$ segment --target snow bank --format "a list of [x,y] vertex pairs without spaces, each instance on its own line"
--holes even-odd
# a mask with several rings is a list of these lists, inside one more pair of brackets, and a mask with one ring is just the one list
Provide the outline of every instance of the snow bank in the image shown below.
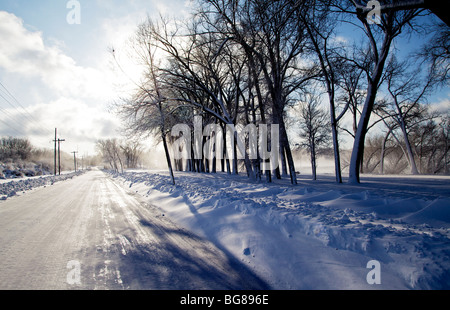
[[30,163],[10,163],[8,164],[0,163],[0,180],[9,179],[13,179],[26,177],[30,177],[47,175],[51,174],[48,168],[47,168],[41,164],[37,164],[29,162]]
[[[178,173],[176,177],[177,185],[173,187],[166,173],[129,171],[115,177],[134,192],[140,194],[179,224],[213,241],[216,245],[238,258],[262,277],[275,289],[450,289],[450,283],[450,190],[450,179],[410,179],[405,184],[392,178],[378,177],[362,186],[339,185],[332,182],[320,182],[300,181],[301,185],[293,186],[277,180],[277,183],[252,183],[244,177],[221,174],[204,174]],[[370,270],[366,263],[375,259],[381,263],[381,285],[370,285],[366,278]],[[422,191],[409,192],[415,180]],[[440,191],[435,190],[435,186],[440,186]]]
[[78,172],[66,173],[59,176],[52,176],[36,177],[24,178],[19,180],[0,182],[0,200],[5,200],[11,197],[15,196],[19,193],[25,192],[41,186],[52,185],[57,182],[63,181],[69,179],[70,179],[83,173],[83,171],[76,171]]

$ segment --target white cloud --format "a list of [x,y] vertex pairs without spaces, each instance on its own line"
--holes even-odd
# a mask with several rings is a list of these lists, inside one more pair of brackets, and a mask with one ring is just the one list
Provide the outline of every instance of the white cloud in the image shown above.
[[109,70],[102,71],[97,68],[79,66],[73,58],[67,55],[59,48],[62,42],[50,46],[46,45],[42,33],[37,31],[28,30],[21,19],[12,14],[0,10],[0,37],[3,41],[0,45],[0,81],[7,85],[14,85],[11,90],[20,98],[26,98],[26,109],[29,114],[25,116],[23,109],[18,108],[13,109],[0,99],[0,106],[8,115],[8,119],[0,124],[0,135],[14,135],[27,136],[37,147],[52,147],[51,142],[54,132],[54,128],[58,128],[60,132],[68,141],[64,144],[72,151],[77,148],[82,152],[86,151],[94,152],[94,146],[97,139],[119,135],[118,130],[120,125],[115,116],[107,112],[107,106],[116,96],[113,80],[113,76]]
[[33,78],[39,78],[50,90],[59,94],[69,95],[81,97],[104,98],[105,94],[111,93],[110,83],[108,76],[104,73],[92,68],[86,68],[77,65],[74,59],[64,54],[58,46],[59,44],[51,46],[45,46],[43,38],[43,33],[26,29],[22,20],[14,15],[6,12],[0,11],[0,36],[2,40],[0,47],[0,67],[10,73],[19,74],[24,77]]
[[[49,139],[52,137],[54,128],[58,128],[60,137],[66,139],[66,144],[69,149],[81,148],[90,152],[94,151],[93,146],[99,138],[108,138],[118,136],[120,125],[117,119],[100,106],[95,106],[87,104],[81,100],[70,98],[62,97],[54,101],[46,104],[39,104],[29,109],[30,113],[35,116],[38,126],[34,123],[27,124],[26,130],[31,139],[47,134]],[[32,136],[34,132],[37,136]]]
[[96,106],[87,104],[81,100],[71,98],[62,97],[49,103],[41,103],[28,108],[27,110],[28,114],[19,109],[5,109],[1,112],[7,113],[7,117],[2,117],[0,124],[0,132],[7,137],[8,135],[26,137],[37,147],[52,147],[51,141],[54,137],[54,129],[58,128],[60,138],[66,139],[65,145],[69,149],[73,150],[78,149],[92,153],[94,152],[94,145],[98,139],[110,138],[119,136],[121,125],[118,119],[114,117],[105,109],[100,106]]
[[444,99],[440,101],[432,104],[430,105],[430,109],[433,111],[440,112],[438,113],[445,114],[450,113],[450,99]]
[[335,37],[332,39],[332,43],[333,41],[337,43],[348,44],[349,42],[348,38],[339,35]]

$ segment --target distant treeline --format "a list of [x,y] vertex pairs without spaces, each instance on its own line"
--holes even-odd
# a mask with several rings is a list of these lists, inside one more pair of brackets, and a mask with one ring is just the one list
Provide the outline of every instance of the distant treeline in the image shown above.
[[141,156],[143,152],[143,146],[140,142],[135,140],[125,141],[120,141],[116,139],[107,139],[103,140],[101,139],[97,141],[96,147],[99,153],[104,162],[105,166],[106,167],[117,172],[123,172],[124,168],[137,168],[141,160]]
[[0,162],[9,161],[15,161],[20,160],[25,161],[30,159],[34,148],[33,147],[29,140],[25,138],[4,137],[0,139]]
[[[0,137],[0,178],[31,176],[50,174],[54,174],[54,150],[49,148],[38,148],[32,145],[32,144],[28,138],[6,137]],[[65,152],[61,152],[61,170],[65,171],[74,169],[73,155]],[[83,158],[83,162],[81,162],[81,158],[78,159],[77,167],[97,165],[96,156],[92,156],[88,158]]]

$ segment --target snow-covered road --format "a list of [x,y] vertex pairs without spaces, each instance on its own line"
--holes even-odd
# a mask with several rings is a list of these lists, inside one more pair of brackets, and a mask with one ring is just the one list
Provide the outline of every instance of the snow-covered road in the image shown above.
[[228,253],[217,248],[211,243],[174,224],[157,208],[141,200],[139,196],[125,190],[103,172],[95,170],[69,180],[38,188],[19,196],[0,202],[0,289],[187,289],[266,289],[267,285]]

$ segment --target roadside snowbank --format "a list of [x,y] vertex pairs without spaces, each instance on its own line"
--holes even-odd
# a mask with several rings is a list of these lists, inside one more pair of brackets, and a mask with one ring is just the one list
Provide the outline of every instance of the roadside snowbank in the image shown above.
[[[450,178],[413,178],[377,177],[369,178],[360,186],[338,185],[329,180],[314,182],[300,179],[300,184],[295,187],[281,181],[270,184],[249,182],[245,177],[222,174],[208,174],[176,173],[177,186],[171,185],[169,177],[163,172],[130,171],[114,176],[134,192],[143,196],[148,202],[157,206],[172,219],[182,226],[213,241],[216,245],[238,258],[257,273],[275,289],[450,289]],[[370,285],[366,279],[371,270],[368,261],[377,260],[380,264],[381,285]]]
[[33,189],[42,186],[53,185],[54,183],[70,179],[83,173],[83,171],[76,171],[78,172],[65,173],[58,176],[50,176],[32,177],[20,179],[11,180],[0,182],[0,200],[5,200],[11,197],[18,195],[18,193],[22,193]]
[[50,169],[43,164],[38,164],[31,162],[24,162],[20,163],[10,163],[6,164],[4,163],[0,163],[0,180],[9,179],[14,179],[18,178],[40,176],[47,175],[51,175]]

